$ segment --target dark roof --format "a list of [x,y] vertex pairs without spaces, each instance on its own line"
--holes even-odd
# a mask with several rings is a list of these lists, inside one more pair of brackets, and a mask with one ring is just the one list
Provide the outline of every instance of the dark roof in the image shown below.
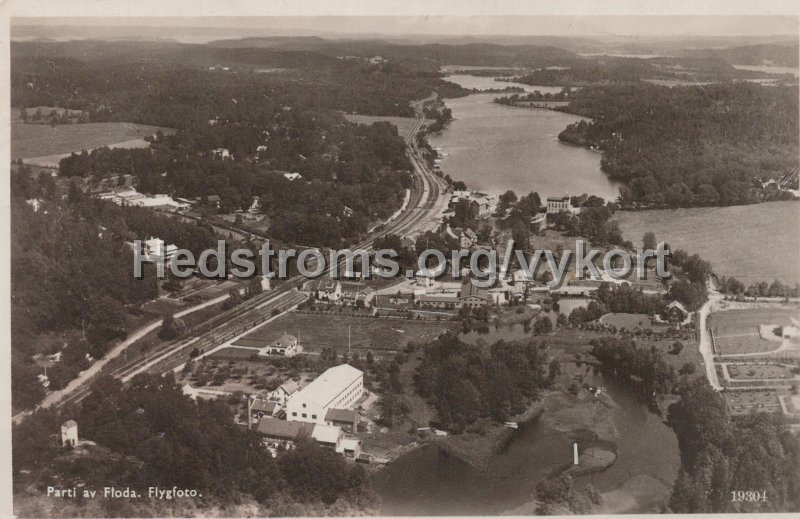
[[325,417],[325,421],[330,421],[343,422],[355,424],[358,420],[358,413],[352,410],[346,409],[329,409]]
[[287,395],[291,395],[299,389],[299,384],[294,380],[289,380],[283,383],[278,389],[282,389]]
[[459,302],[459,299],[453,295],[443,295],[433,294],[431,295],[425,294],[418,296],[417,301],[421,303],[452,303],[454,304]]
[[273,348],[284,349],[288,349],[292,344],[296,344],[297,340],[295,336],[287,334],[283,335],[271,343],[269,347]]
[[276,402],[268,401],[258,399],[254,401],[250,411],[264,411],[270,413],[274,412],[275,408],[276,408],[277,404]]
[[488,290],[484,288],[477,287],[471,279],[461,286],[461,290],[459,298],[462,299],[470,297],[477,297],[484,300],[488,299]]
[[260,421],[257,430],[260,433],[272,438],[294,441],[301,438],[307,438],[311,436],[314,428],[314,424],[302,422],[285,421],[270,417],[263,417]]

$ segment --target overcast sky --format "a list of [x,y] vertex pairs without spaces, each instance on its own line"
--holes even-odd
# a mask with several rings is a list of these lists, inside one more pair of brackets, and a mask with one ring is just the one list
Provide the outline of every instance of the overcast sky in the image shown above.
[[560,36],[714,36],[798,34],[798,18],[791,16],[482,16],[372,17],[362,16],[334,17],[288,17],[227,17],[73,18],[12,18],[12,25],[89,26],[209,27],[237,29],[248,31],[273,29],[283,32],[291,30],[299,35],[321,33],[406,35],[537,35]]

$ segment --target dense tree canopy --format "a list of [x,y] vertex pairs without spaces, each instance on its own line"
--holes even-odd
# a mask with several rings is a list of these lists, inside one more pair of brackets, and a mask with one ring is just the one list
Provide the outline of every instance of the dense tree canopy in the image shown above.
[[611,178],[627,183],[621,190],[622,206],[667,207],[749,204],[759,200],[757,190],[761,180],[771,178],[798,166],[798,98],[796,86],[769,86],[740,82],[669,88],[645,83],[583,88],[575,93],[565,111],[591,118],[591,123],[584,120],[569,126],[559,136],[561,140],[578,144],[597,146],[603,150],[602,168]]
[[423,360],[414,376],[416,391],[435,405],[442,426],[453,432],[459,432],[482,416],[488,416],[497,421],[502,421],[524,410],[529,399],[535,398],[539,389],[547,382],[544,370],[546,360],[537,343],[532,341],[525,343],[508,343],[500,341],[492,345],[488,354],[477,347],[462,343],[455,335],[445,334],[425,347]]
[[[196,489],[203,496],[200,502],[210,507],[233,502],[242,494],[251,496],[261,503],[274,506],[281,502],[319,503],[330,504],[340,499],[369,506],[370,493],[368,480],[362,467],[346,463],[341,456],[319,447],[313,442],[301,443],[295,451],[279,453],[277,460],[262,446],[258,433],[237,427],[228,404],[222,400],[195,402],[183,393],[171,375],[162,378],[157,375],[138,375],[127,389],[113,378],[100,378],[80,408],[38,412],[13,430],[13,467],[15,471],[33,469],[44,460],[56,460],[45,467],[46,473],[39,481],[45,481],[50,476],[60,477],[67,487],[81,479],[89,488],[108,486],[130,486],[146,494],[147,487],[154,486]],[[51,436],[66,419],[75,419],[79,425],[81,438],[97,443],[91,464],[75,463],[63,458],[60,443]]]
[[[680,401],[669,408],[669,420],[678,437],[681,454],[681,470],[673,488],[670,504],[672,511],[677,513],[768,512],[790,512],[800,509],[800,471],[796,470],[800,462],[800,442],[779,416],[760,413],[730,418],[724,399],[710,387],[704,378],[698,378],[682,392]],[[745,489],[766,492],[767,500],[747,501],[732,499],[731,492]]]

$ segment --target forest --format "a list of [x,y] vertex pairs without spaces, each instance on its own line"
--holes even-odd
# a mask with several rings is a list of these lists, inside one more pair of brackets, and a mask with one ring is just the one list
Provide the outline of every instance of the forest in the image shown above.
[[660,352],[654,347],[648,349],[638,347],[634,340],[611,337],[604,337],[598,340],[592,339],[592,355],[603,363],[603,369],[622,380],[629,381],[633,379],[639,381],[638,390],[643,400],[651,404],[657,394],[669,394],[677,387],[678,378],[673,367],[666,363],[661,356]]
[[[25,486],[33,484],[39,491],[52,480],[60,480],[63,487],[71,487],[82,481],[88,489],[129,486],[146,496],[150,486],[196,489],[202,497],[195,503],[162,503],[180,507],[177,516],[192,516],[191,506],[204,509],[223,508],[250,501],[259,505],[261,516],[312,515],[339,510],[338,516],[364,513],[374,508],[377,499],[371,491],[366,473],[361,466],[345,462],[342,456],[320,447],[313,441],[301,442],[296,450],[279,452],[275,459],[260,444],[260,435],[235,425],[231,404],[237,402],[194,400],[183,394],[171,373],[164,377],[157,375],[138,375],[127,388],[110,376],[97,379],[91,393],[80,407],[39,411],[13,430],[13,465],[16,503],[18,507],[25,507]],[[151,510],[152,500],[98,499],[86,504],[89,516],[93,507],[102,506],[104,511],[95,516],[170,516],[166,508]],[[95,442],[95,446],[63,449],[54,435],[68,418],[78,422],[80,439]],[[90,449],[91,455],[82,454],[81,449]],[[28,475],[18,475],[21,470],[29,471]]]
[[[427,72],[396,65],[347,60],[308,52],[277,52],[265,49],[229,49],[209,47],[141,44],[124,47],[111,43],[99,44],[109,55],[80,43],[15,45],[12,69],[12,103],[18,107],[50,105],[83,110],[92,122],[113,121],[144,122],[178,129],[174,135],[155,134],[149,149],[104,149],[74,154],[60,162],[60,175],[102,177],[131,173],[137,178],[139,191],[202,199],[219,195],[221,213],[249,209],[257,196],[261,210],[269,219],[269,236],[286,243],[338,247],[357,241],[371,223],[391,215],[401,205],[405,189],[411,186],[410,167],[403,141],[394,126],[384,122],[366,126],[346,122],[341,112],[381,115],[414,116],[410,101],[428,96],[434,90],[453,95],[466,95],[466,91]],[[238,67],[224,72],[217,64],[221,60],[238,60]],[[288,67],[275,74],[259,73],[256,66]],[[303,179],[291,182],[283,177],[284,172],[298,172]],[[219,157],[212,150],[227,149],[230,157]]]
[[559,140],[580,145],[598,147],[603,153],[601,168],[610,178],[626,183],[620,190],[620,204],[625,208],[639,208],[740,205],[758,202],[761,182],[798,167],[798,98],[796,86],[769,86],[740,82],[668,88],[644,83],[583,88],[572,96],[569,105],[559,109],[591,119],[568,126],[559,136]]
[[703,51],[700,56],[638,58],[634,57],[601,56],[589,57],[569,62],[568,66],[540,68],[517,77],[509,77],[504,80],[544,86],[591,86],[632,83],[647,80],[716,81],[728,81],[752,78],[762,78],[766,76],[779,80],[794,81],[792,75],[773,74],[737,69],[719,55],[714,54],[710,51]]
[[546,357],[536,340],[523,343],[507,343],[501,340],[492,345],[488,354],[479,347],[462,343],[454,334],[445,334],[424,347],[424,357],[414,376],[415,390],[422,396],[431,402],[437,410],[441,426],[452,432],[462,432],[480,417],[487,416],[496,421],[501,422],[525,409],[529,401],[537,396],[539,390],[550,381],[545,371]]
[[447,97],[466,95],[468,91],[441,79],[441,73],[425,69],[415,61],[408,63],[372,63],[362,59],[350,60],[313,52],[274,51],[267,49],[222,49],[204,45],[181,45],[147,42],[99,42],[24,43],[14,42],[11,52],[11,79],[12,107],[50,106],[86,110],[94,123],[107,120],[137,122],[176,128],[207,121],[217,116],[221,119],[240,122],[263,120],[288,105],[308,111],[339,111],[369,115],[414,116],[408,102],[426,97],[434,90]]
[[[682,391],[680,400],[669,408],[668,419],[678,438],[681,455],[681,468],[670,498],[670,510],[675,513],[723,513],[790,512],[800,510],[800,442],[787,426],[780,415],[761,413],[731,417],[723,397],[711,388],[704,377],[698,377]],[[733,501],[730,492],[745,488],[764,491],[767,497],[766,501]]]
[[[100,359],[112,341],[125,337],[126,323],[134,316],[127,309],[158,296],[157,280],[152,270],[146,270],[144,280],[132,277],[133,253],[128,241],[155,236],[197,253],[216,244],[214,232],[207,226],[184,223],[139,207],[124,207],[88,197],[75,188],[63,200],[55,188],[53,178],[44,174],[35,182],[26,168],[21,168],[11,179],[11,219],[13,223],[11,241],[12,383],[12,401],[15,409],[33,406],[42,398],[44,391],[36,376],[43,371],[30,358],[37,353],[48,354],[62,351],[62,360],[48,371],[52,390],[59,389],[88,366],[87,356]],[[38,209],[25,201],[38,199]]]

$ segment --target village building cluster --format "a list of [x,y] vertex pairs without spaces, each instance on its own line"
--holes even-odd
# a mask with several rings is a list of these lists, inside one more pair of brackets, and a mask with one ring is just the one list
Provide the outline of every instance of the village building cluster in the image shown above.
[[342,364],[328,369],[303,388],[294,380],[289,380],[262,398],[252,398],[248,399],[247,426],[253,428],[264,437],[264,445],[275,453],[277,448],[292,448],[300,439],[313,439],[322,446],[354,460],[369,461],[361,452],[361,440],[353,435],[366,429],[367,425],[361,418],[357,410],[366,393],[364,385],[363,372],[347,364]]

